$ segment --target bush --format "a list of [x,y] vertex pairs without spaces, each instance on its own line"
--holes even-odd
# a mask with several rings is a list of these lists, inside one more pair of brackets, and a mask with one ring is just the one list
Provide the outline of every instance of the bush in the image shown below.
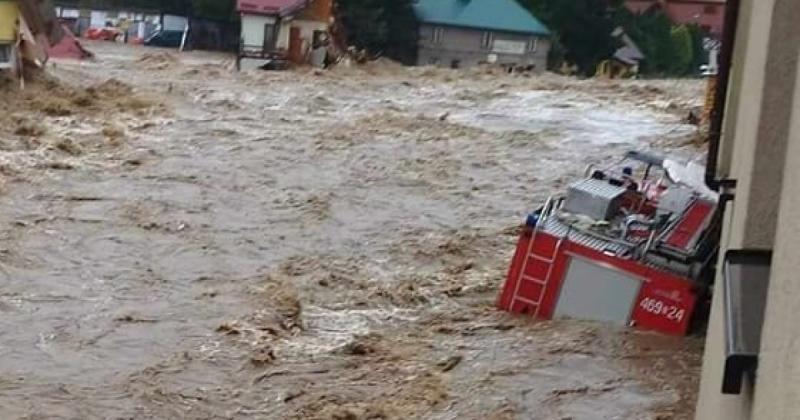
[[[618,0],[524,0],[523,4],[538,18],[542,20],[551,30],[563,48],[563,57],[569,62],[577,65],[580,73],[589,76],[594,73],[598,64],[612,56],[619,46],[611,34],[618,24],[614,18],[615,10],[621,6],[622,2]],[[556,67],[561,63],[553,63]]]

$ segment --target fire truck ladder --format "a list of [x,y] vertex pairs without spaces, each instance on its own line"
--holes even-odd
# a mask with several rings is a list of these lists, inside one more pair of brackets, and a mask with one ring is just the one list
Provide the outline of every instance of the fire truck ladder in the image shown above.
[[[538,316],[552,272],[554,263],[563,241],[563,237],[558,239],[553,251],[552,255],[542,255],[533,252],[533,248],[540,226],[544,225],[556,206],[556,202],[553,197],[549,197],[542,208],[539,219],[534,227],[524,258],[511,300],[509,309],[512,309],[517,302],[519,302],[534,308],[532,315]],[[547,270],[544,278],[539,278],[525,274],[526,269],[530,260],[535,260],[543,263],[547,265]],[[520,296],[520,290],[523,282],[531,282],[540,286],[538,295],[534,300],[527,297]]]

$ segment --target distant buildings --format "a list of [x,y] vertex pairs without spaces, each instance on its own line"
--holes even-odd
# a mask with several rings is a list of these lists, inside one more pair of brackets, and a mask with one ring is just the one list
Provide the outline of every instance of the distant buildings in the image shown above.
[[329,28],[332,22],[332,0],[237,0],[237,11],[241,17],[241,36],[238,61],[240,68],[250,68],[261,67],[273,61],[307,62],[314,59],[314,51],[323,48],[329,37]]
[[641,61],[646,58],[638,46],[625,32],[623,28],[619,27],[613,31],[611,35],[620,46],[615,52],[611,59],[603,61],[599,64],[595,75],[610,78],[615,78],[634,77],[638,75]]
[[472,66],[482,63],[498,64],[513,67],[526,67],[542,70],[546,70],[548,53],[550,49],[550,31],[533,15],[514,0],[418,0],[414,7],[420,26],[420,35],[417,61],[419,65],[435,65],[455,68]]
[[627,0],[626,5],[628,9],[635,13],[641,13],[652,10],[658,9],[662,10],[673,22],[681,24],[696,24],[706,30],[713,35],[717,37],[721,36],[724,20],[726,0]]

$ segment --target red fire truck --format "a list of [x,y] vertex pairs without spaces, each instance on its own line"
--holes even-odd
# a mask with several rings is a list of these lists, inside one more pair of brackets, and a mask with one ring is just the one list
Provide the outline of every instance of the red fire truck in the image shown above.
[[707,276],[717,248],[718,236],[717,195],[703,185],[703,167],[641,152],[628,152],[622,161],[606,169],[587,168],[586,177],[568,186],[566,194],[549,198],[543,206],[529,216],[522,231],[505,283],[497,303],[499,308],[515,313],[523,313],[546,319],[557,318],[589,319],[639,327],[676,335],[686,335],[699,300],[704,298],[708,289]]

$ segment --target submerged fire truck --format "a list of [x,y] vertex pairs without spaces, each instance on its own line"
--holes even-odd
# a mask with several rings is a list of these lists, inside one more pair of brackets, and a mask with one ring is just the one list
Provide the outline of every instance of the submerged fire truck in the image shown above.
[[551,197],[535,212],[529,215],[519,239],[506,281],[498,300],[498,307],[511,312],[530,314],[540,318],[571,318],[604,321],[627,326],[635,326],[674,335],[686,335],[699,300],[704,298],[708,289],[708,275],[718,244],[717,195],[702,183],[703,167],[639,152],[628,152],[622,161],[606,169],[588,168],[585,177],[569,186],[565,195]]

